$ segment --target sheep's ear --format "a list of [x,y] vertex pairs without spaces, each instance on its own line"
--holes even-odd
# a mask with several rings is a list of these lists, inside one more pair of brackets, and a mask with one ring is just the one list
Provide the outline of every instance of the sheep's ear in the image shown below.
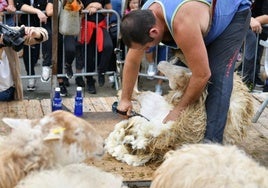
[[43,141],[44,140],[45,141],[60,140],[63,136],[65,128],[61,127],[57,127],[57,128],[50,129],[50,131],[48,135],[44,137]]
[[1,120],[11,128],[13,129],[17,129],[18,127],[29,126],[31,125],[31,120],[27,119],[22,119],[8,118],[4,118]]

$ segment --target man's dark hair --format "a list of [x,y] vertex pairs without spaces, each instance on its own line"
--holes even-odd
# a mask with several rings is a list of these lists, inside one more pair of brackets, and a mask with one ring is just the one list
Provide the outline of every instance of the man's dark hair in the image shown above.
[[124,16],[121,23],[120,28],[121,36],[124,43],[126,45],[131,48],[131,43],[134,42],[143,45],[154,40],[149,35],[149,33],[150,29],[155,25],[156,21],[154,16],[151,10],[134,10]]

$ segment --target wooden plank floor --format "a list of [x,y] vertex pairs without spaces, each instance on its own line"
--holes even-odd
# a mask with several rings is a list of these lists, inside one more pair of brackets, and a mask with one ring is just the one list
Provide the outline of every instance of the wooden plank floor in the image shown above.
[[[20,101],[4,102],[0,102],[0,119],[4,117],[25,118],[33,119],[36,118],[40,118],[47,114],[51,112],[51,104],[50,99],[43,99],[41,100],[26,100]],[[84,98],[84,102],[83,109],[84,112],[112,112],[112,106],[113,102],[118,100],[118,98],[114,96],[110,97],[98,97]],[[268,136],[268,108],[267,106],[260,116],[258,122],[253,125],[262,131],[267,138]],[[259,108],[262,102],[268,97],[268,93],[253,93],[255,112]],[[63,98],[63,103],[64,107],[66,107],[68,111],[73,112],[74,108],[74,99],[70,98]],[[0,120],[0,126],[3,124]],[[134,105],[135,107],[135,102]]]
[[[44,99],[40,100],[24,100],[20,101],[4,102],[0,102],[0,118],[5,117],[27,118],[39,118],[51,112],[51,103],[50,99]],[[116,97],[94,97],[90,98],[84,98],[83,105],[83,111],[86,112],[111,112],[112,110],[112,106],[113,102],[117,101],[119,99]],[[74,110],[74,99],[70,98],[63,98],[63,104],[67,109],[69,111],[73,112]]]
[[[51,113],[51,103],[50,99],[44,99],[40,100],[26,100],[18,101],[4,102],[0,102],[0,135],[5,135],[8,131],[9,130],[2,127],[6,127],[5,126],[1,119],[4,117],[20,118],[35,119],[41,118],[47,114]],[[112,110],[112,104],[113,102],[118,100],[118,98],[116,97],[103,97],[95,98],[91,97],[93,98],[84,98],[83,106],[83,110],[85,113],[90,112],[111,112]],[[63,98],[64,111],[65,110],[72,112],[74,111],[74,99],[70,98]]]
[[[47,114],[51,112],[51,103],[50,99],[44,99],[40,100],[26,100],[20,101],[4,102],[0,102],[0,120],[4,117],[25,118],[33,119],[42,117]],[[113,102],[118,100],[118,98],[114,96],[110,97],[98,97],[84,98],[84,102],[83,109],[84,112],[112,112],[112,106]],[[253,123],[254,127],[264,134],[264,136],[268,138],[268,107],[266,107],[260,116],[257,122]],[[259,108],[262,102],[268,98],[268,93],[253,93],[255,112]],[[73,112],[74,108],[74,99],[70,98],[63,98],[63,103],[64,107],[66,107],[68,111]],[[0,126],[4,125],[2,121],[0,121]],[[134,105],[135,107],[135,102]]]

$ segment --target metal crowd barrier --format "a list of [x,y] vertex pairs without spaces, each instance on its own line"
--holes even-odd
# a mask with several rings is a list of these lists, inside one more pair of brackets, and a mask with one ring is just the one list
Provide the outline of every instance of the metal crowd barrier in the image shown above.
[[[268,77],[267,79],[268,73],[268,38],[266,41],[260,40],[259,39],[259,33],[257,33],[256,36],[255,54],[254,59],[253,76],[252,80],[254,85],[255,85],[255,76],[257,64],[258,57],[257,59],[258,51],[258,46],[261,45],[265,48],[264,49],[263,53],[265,53],[264,60],[264,70],[266,75],[266,79],[264,83],[266,86],[268,83]],[[268,105],[268,96],[260,106],[257,111],[254,115],[253,119],[252,120],[253,123],[256,123],[267,105]],[[244,63],[243,65],[244,60],[244,56],[243,54],[242,71],[242,78],[244,75],[243,71],[244,69]],[[267,29],[268,28],[268,24],[264,24],[263,27]],[[245,50],[246,41],[244,43],[244,47],[243,47]],[[246,51],[242,52],[245,53],[245,52]]]
[[[97,11],[97,15],[96,26],[98,23],[98,15],[101,14],[106,14],[108,15],[106,19],[107,25],[107,31],[108,29],[109,19],[109,15],[114,14],[117,18],[117,38],[119,38],[119,34],[120,26],[121,19],[118,13],[113,10],[103,9]],[[97,66],[98,68],[97,61],[98,63],[97,49],[96,47],[95,54],[95,71],[93,72],[86,72],[87,64],[87,55],[85,52],[84,56],[85,54],[84,60],[85,58],[83,71],[80,73],[74,73],[74,76],[93,76],[98,75]],[[19,26],[19,16],[22,14],[27,14],[28,16],[28,22],[30,25],[30,14],[26,13],[22,11],[16,11],[14,14],[15,22],[15,26]],[[118,81],[118,74],[116,70],[114,71],[109,71],[105,72],[105,75],[113,75],[115,79],[114,79],[116,83],[115,84],[117,90],[120,87]],[[65,63],[65,59],[64,54],[65,54],[64,43],[63,45],[63,60],[62,65],[63,71],[62,69],[63,74],[57,74],[57,77],[64,77],[66,76],[64,68]],[[41,74],[37,74],[33,75],[21,75],[22,80],[23,79],[36,78],[41,78]],[[6,15],[11,13],[4,12],[3,19],[3,23],[6,23]],[[31,65],[31,53],[29,49],[29,68],[31,68],[30,63]],[[90,13],[87,11],[83,10],[82,13],[87,19],[87,13]],[[41,55],[42,42],[40,45],[40,53]],[[53,51],[52,52],[52,56],[53,58],[53,53],[58,53]],[[85,45],[85,49],[87,47],[86,43]],[[31,72],[31,69],[28,71]],[[107,63],[111,63],[113,62],[109,62]]]
[[[262,45],[265,49],[264,65],[264,69],[266,76],[268,76],[268,37],[266,41],[260,40],[260,45]],[[268,95],[267,97],[260,106],[254,116],[252,122],[255,123],[257,122],[260,116],[266,107],[267,107],[268,103]],[[266,78],[265,84],[267,85],[268,83],[268,78]]]

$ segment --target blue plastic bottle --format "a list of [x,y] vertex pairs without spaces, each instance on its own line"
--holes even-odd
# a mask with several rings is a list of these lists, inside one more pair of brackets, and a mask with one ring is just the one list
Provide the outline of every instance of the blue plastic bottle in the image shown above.
[[77,87],[77,89],[75,99],[74,111],[74,115],[79,116],[77,117],[81,117],[83,114],[83,100],[82,91],[82,87]]
[[62,99],[60,95],[60,89],[61,88],[57,87],[55,88],[55,92],[52,103],[52,111],[61,110],[62,110]]

